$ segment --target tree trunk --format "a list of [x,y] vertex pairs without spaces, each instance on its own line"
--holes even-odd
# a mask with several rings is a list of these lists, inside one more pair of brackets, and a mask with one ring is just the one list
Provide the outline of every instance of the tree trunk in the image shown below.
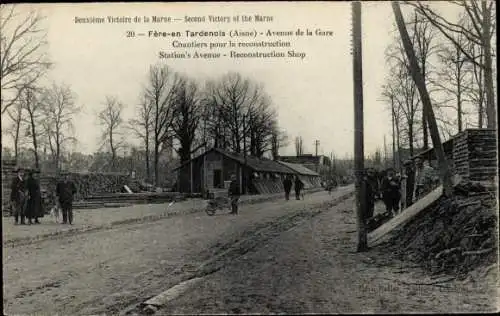
[[30,117],[31,129],[33,145],[33,149],[35,158],[35,168],[39,169],[40,167],[39,163],[38,148],[35,124],[33,115],[31,111],[29,111]]
[[487,9],[487,2],[483,0],[482,5],[484,19],[483,32],[483,41],[485,61],[484,74],[485,78],[486,100],[487,124],[487,128],[494,129],[496,128],[496,114],[494,94],[492,61],[491,50],[490,27],[491,29],[491,10]]
[[425,109],[422,109],[422,117],[423,135],[423,149],[425,150],[429,148],[428,141],[428,129],[426,116]]
[[[462,116],[462,111],[461,88],[461,84],[459,83],[457,87],[457,111],[458,127],[458,131],[459,133],[462,132],[463,127]],[[460,75],[460,72],[459,73]]]
[[413,126],[413,122],[409,124],[408,131],[408,138],[409,144],[410,156],[411,158],[414,154],[414,139]]
[[361,3],[358,1],[352,3],[352,7],[353,29],[352,33],[353,43],[353,58],[354,92],[354,106],[355,120],[354,124],[355,128],[354,139],[355,167],[356,177],[355,188],[358,238],[357,252],[366,251],[368,247],[367,242],[367,234],[365,224],[366,205],[365,202],[365,191],[363,183],[364,171],[364,145],[363,122],[363,91],[362,68],[362,42]]
[[424,79],[420,70],[411,41],[407,32],[403,16],[398,1],[393,1],[392,5],[400,35],[409,61],[411,74],[416,85],[419,91],[423,106],[425,110],[432,141],[437,158],[441,175],[441,179],[444,191],[444,195],[448,197],[453,194],[451,178],[451,174],[446,159],[440,137],[438,128],[432,107],[431,101],[428,92],[426,88]]
[[154,182],[155,186],[158,186],[159,182],[158,177],[159,179],[159,172],[158,168],[159,164],[159,141],[157,140],[155,140],[154,149]]
[[145,140],[145,154],[146,172],[146,178],[148,183],[150,183],[151,179],[150,166],[150,157],[149,138],[149,132],[148,127],[146,127]]

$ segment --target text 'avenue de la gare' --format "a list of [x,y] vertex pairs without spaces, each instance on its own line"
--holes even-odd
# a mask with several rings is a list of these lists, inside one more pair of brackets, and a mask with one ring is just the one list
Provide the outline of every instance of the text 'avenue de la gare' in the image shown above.
[[333,36],[334,32],[326,30],[317,29],[313,32],[307,29],[306,32],[296,31],[267,30],[262,32],[258,32],[252,29],[253,30],[234,30],[226,31],[222,30],[212,31],[199,31],[185,30],[184,32],[176,31],[171,32],[158,30],[151,30],[146,33],[148,37],[154,38],[171,37],[182,37],[184,36],[189,38],[198,37],[227,37],[225,36],[234,37],[255,37],[258,35],[270,37],[289,37],[307,34],[307,36],[321,36],[328,37]]

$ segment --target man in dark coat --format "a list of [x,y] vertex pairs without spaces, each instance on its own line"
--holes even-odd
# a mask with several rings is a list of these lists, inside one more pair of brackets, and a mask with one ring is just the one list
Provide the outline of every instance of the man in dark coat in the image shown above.
[[363,179],[364,191],[365,197],[364,202],[365,200],[366,209],[365,220],[372,218],[374,214],[374,206],[376,197],[379,192],[379,185],[377,172],[374,169],[370,168],[366,170],[366,174]]
[[293,184],[291,179],[290,176],[287,175],[284,181],[283,180],[283,184],[285,192],[285,199],[289,201],[291,189]]
[[17,176],[12,180],[11,187],[11,192],[10,196],[11,206],[13,210],[15,219],[16,226],[19,222],[19,216],[21,219],[21,224],[24,225],[25,223],[25,214],[27,198],[26,183],[24,177],[24,171],[21,167],[16,170]]
[[295,190],[296,200],[300,200],[300,195],[301,191],[303,188],[303,184],[301,180],[300,180],[298,176],[295,176],[294,188]]
[[26,184],[29,195],[27,206],[27,213],[26,215],[28,219],[28,223],[31,224],[33,219],[35,224],[39,224],[40,223],[38,219],[39,217],[43,217],[43,210],[41,198],[41,194],[39,181],[34,176],[35,173],[39,173],[35,170],[30,170],[28,174],[28,179],[26,180]]
[[63,215],[63,224],[65,224],[69,221],[70,226],[73,221],[73,211],[72,209],[73,197],[76,192],[76,187],[69,177],[68,173],[63,174],[64,179],[57,184],[56,188],[56,192]]
[[407,160],[404,164],[405,168],[405,178],[406,184],[405,186],[406,196],[404,197],[406,201],[406,207],[409,207],[413,202],[413,195],[415,187],[415,171],[413,162],[411,160]]
[[387,173],[382,182],[382,190],[383,198],[386,208],[387,213],[390,215],[396,215],[399,211],[399,204],[401,196],[400,193],[400,180],[395,176],[395,172],[393,168],[388,168]]
[[239,183],[238,183],[236,175],[232,174],[234,175],[231,175],[231,182],[229,186],[228,194],[231,201],[231,210],[230,214],[238,215],[238,203],[240,196],[240,190]]

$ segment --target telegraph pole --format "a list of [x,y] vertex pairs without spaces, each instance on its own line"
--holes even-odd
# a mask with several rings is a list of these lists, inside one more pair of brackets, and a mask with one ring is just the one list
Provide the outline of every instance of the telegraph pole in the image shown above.
[[360,1],[352,2],[352,17],[353,27],[352,31],[353,57],[353,63],[354,103],[354,142],[355,170],[356,178],[355,185],[356,207],[357,220],[358,240],[357,250],[358,252],[367,250],[367,236],[365,222],[366,206],[364,202],[364,187],[363,183],[364,163],[364,142],[363,109],[363,90],[362,67],[362,58],[361,3]]
[[[318,149],[320,142],[319,140],[315,140],[314,144],[315,146],[315,156],[318,157]],[[316,163],[316,167],[315,165],[316,171],[317,173],[318,171],[318,167],[319,161],[317,158]]]

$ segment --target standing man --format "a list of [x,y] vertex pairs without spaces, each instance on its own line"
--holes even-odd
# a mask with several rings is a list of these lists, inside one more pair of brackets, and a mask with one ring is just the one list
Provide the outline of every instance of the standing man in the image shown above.
[[56,189],[56,193],[58,197],[59,203],[61,207],[63,215],[63,224],[66,224],[69,219],[69,224],[72,225],[73,219],[73,212],[72,207],[73,197],[76,192],[76,187],[69,177],[69,173],[63,173],[63,180],[58,183]]
[[11,200],[11,208],[13,209],[15,218],[15,224],[17,225],[19,222],[19,217],[21,217],[21,225],[25,225],[25,216],[27,197],[26,187],[26,183],[24,179],[24,171],[21,167],[16,169],[17,176],[12,180],[11,187],[10,202]]
[[289,201],[291,189],[293,184],[291,179],[289,175],[288,174],[285,178],[285,181],[284,179],[283,184],[285,192],[285,199]]
[[403,197],[405,200],[405,209],[413,204],[413,199],[415,187],[415,169],[412,161],[411,160],[407,160],[404,164],[405,170],[405,193],[407,193]]
[[364,190],[365,196],[366,212],[365,217],[366,215],[365,221],[366,221],[373,217],[374,213],[374,208],[375,200],[379,190],[378,180],[377,175],[375,170],[371,168],[366,170],[366,174],[363,179]]
[[430,166],[427,161],[423,161],[422,159],[416,157],[415,162],[416,169],[415,172],[415,183],[414,196],[416,200],[427,194],[432,188],[432,183],[434,170]]
[[297,174],[295,177],[295,179],[294,186],[296,198],[296,200],[300,200],[300,193],[303,187],[303,183],[302,182],[299,178]]
[[28,224],[32,224],[33,219],[35,224],[40,224],[38,218],[43,216],[43,212],[41,200],[41,194],[39,181],[33,176],[38,172],[35,170],[29,170],[28,177],[26,181],[26,184],[29,195],[27,206],[27,211],[26,215],[28,219]]
[[387,174],[384,178],[382,182],[382,188],[383,198],[387,213],[392,216],[396,215],[399,211],[399,204],[401,196],[400,191],[400,181],[395,175],[395,171],[392,167],[387,170]]
[[231,181],[228,194],[230,198],[231,202],[231,210],[230,214],[238,215],[238,201],[240,197],[240,188],[235,174],[231,174]]

